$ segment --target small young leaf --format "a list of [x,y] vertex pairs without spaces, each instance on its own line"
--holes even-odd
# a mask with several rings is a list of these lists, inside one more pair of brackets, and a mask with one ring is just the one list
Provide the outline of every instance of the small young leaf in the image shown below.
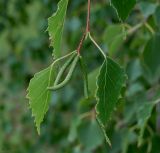
[[113,6],[117,13],[119,17],[122,21],[125,21],[127,18],[132,9],[136,3],[136,0],[111,0],[111,5]]
[[61,42],[63,30],[64,23],[67,9],[68,4],[68,0],[60,0],[58,4],[58,8],[56,12],[56,13],[53,14],[48,20],[48,27],[47,31],[48,30],[51,41],[51,46],[54,47],[54,57],[57,58],[61,56]]
[[47,89],[48,86],[51,85],[54,75],[54,69],[53,65],[52,65],[47,68],[43,70],[38,73],[36,73],[34,77],[31,80],[29,86],[27,90],[28,92],[27,97],[29,100],[30,108],[32,109],[32,113],[35,118],[35,122],[37,129],[37,130],[40,135],[40,125],[44,118],[44,116],[48,110],[48,107],[51,96],[51,92],[48,90]]
[[125,83],[126,76],[124,70],[116,63],[111,59],[109,58],[107,58],[104,62],[100,70],[100,71],[97,82],[97,90],[96,94],[97,102],[96,108],[97,118],[102,128],[105,128],[106,124],[109,120],[116,106],[118,99],[120,95],[121,90]]

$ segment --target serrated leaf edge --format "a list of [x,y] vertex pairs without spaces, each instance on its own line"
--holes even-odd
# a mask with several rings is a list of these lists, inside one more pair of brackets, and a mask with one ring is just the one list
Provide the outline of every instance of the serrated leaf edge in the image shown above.
[[[63,5],[63,0],[60,0],[57,5],[57,9],[55,13],[53,13],[53,15],[48,18],[48,25],[49,25],[49,21],[51,18],[55,18],[60,9],[60,6],[62,6],[62,8],[66,5]],[[54,41],[55,37],[55,36],[57,32],[55,32],[54,37],[53,39],[49,31],[49,26],[48,26],[46,30],[48,32],[49,36],[49,38],[51,41],[52,42]],[[65,18],[66,14],[66,10],[65,13],[62,23],[63,21],[62,28],[64,27]],[[50,47],[51,46],[54,47],[51,42]],[[68,1],[70,0],[67,0],[67,7],[68,5]],[[62,29],[62,31],[63,31],[63,30]],[[53,44],[54,44],[55,43],[53,43]]]
[[[45,117],[42,118],[39,123],[39,125],[36,121],[36,114],[34,114],[35,110],[34,112],[35,109],[31,107],[31,102],[32,104],[31,99],[31,97],[29,95],[30,91],[29,93],[29,85],[26,91],[27,91],[27,93],[26,97],[29,101],[29,107],[28,105],[29,109],[33,110],[32,111],[32,117],[34,117],[34,122],[36,126],[38,134],[40,135],[40,124],[43,122],[44,118]],[[47,68],[51,67],[50,68],[49,77],[48,85],[50,85],[51,81],[51,76],[54,64],[57,62],[55,61],[56,62],[52,62],[54,63]],[[36,79],[40,73],[41,71],[37,73],[36,73],[30,81],[29,84],[30,86],[30,83],[34,80],[32,79]],[[47,110],[45,113],[46,104],[47,102],[45,102],[45,105],[43,111],[44,116],[45,116],[46,112],[47,114],[48,108],[46,110]],[[48,91],[46,101],[47,101],[48,97],[50,91]],[[47,91],[47,88],[46,89]]]
[[[98,82],[98,78],[101,72],[101,70],[103,66],[104,63],[106,62],[104,60],[103,64],[102,63],[100,70],[99,68],[99,72],[97,76],[96,83],[97,89],[96,87],[95,97],[97,101],[95,108],[96,112],[96,117],[99,124],[104,134],[106,141],[109,145],[109,146],[113,146],[111,144],[111,142],[109,138],[106,133],[104,124],[103,124],[99,118],[98,119],[99,111],[98,112],[97,107],[99,103],[99,97],[97,95],[99,87]],[[123,87],[126,87],[126,83],[125,83],[128,78],[128,77],[125,72],[124,79],[125,81],[122,86],[121,89],[122,90]],[[117,63],[115,64],[118,64],[121,69],[124,69]],[[109,58],[108,56],[106,59],[106,61],[108,57]],[[118,97],[117,102],[119,99]],[[119,92],[121,93],[121,91]]]
[[97,110],[97,106],[99,103],[99,97],[97,96],[97,92],[99,88],[98,83],[98,78],[99,76],[104,63],[106,62],[104,60],[103,65],[102,63],[100,70],[99,68],[99,72],[96,78],[96,85],[97,89],[96,87],[95,97],[97,101],[95,108],[96,112],[96,118],[99,125],[102,130],[102,131],[104,134],[106,141],[109,145],[110,146],[111,146],[111,142],[109,138],[106,133],[104,124],[103,124],[99,118],[98,117],[99,111]]

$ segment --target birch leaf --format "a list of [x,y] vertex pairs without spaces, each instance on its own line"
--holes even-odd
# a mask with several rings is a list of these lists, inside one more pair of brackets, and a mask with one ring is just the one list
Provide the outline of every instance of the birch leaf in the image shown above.
[[65,18],[68,4],[68,0],[60,0],[58,4],[58,8],[56,12],[50,17],[49,16],[48,23],[48,29],[47,29],[49,33],[49,36],[51,41],[51,45],[54,49],[54,52],[53,53],[55,58],[57,58],[61,56],[61,42],[63,30]]
[[127,18],[132,9],[136,3],[136,0],[120,0],[122,1],[118,0],[111,0],[111,5],[113,6],[117,13],[119,18],[123,21],[125,21]]
[[141,146],[142,145],[144,140],[143,138],[146,126],[147,126],[147,123],[152,114],[153,108],[160,102],[160,98],[159,91],[158,89],[158,93],[155,97],[153,101],[145,102],[139,106],[138,110],[137,108],[137,112],[138,128],[140,129],[140,133],[138,139],[138,146]]
[[48,110],[49,106],[49,104],[51,97],[51,92],[46,88],[52,84],[52,82],[54,75],[54,69],[53,65],[52,65],[47,68],[43,70],[38,73],[37,72],[31,80],[29,84],[29,86],[27,90],[28,92],[27,97],[29,100],[30,107],[32,110],[32,114],[35,118],[35,122],[37,129],[39,135],[40,133],[40,125],[44,118],[44,116]]
[[159,72],[160,66],[160,59],[159,61],[160,53],[160,42],[159,44],[160,40],[160,35],[158,34],[157,34],[151,38],[147,44],[144,50],[143,55],[143,59],[145,64],[151,73],[153,77],[154,76],[155,76],[157,72],[158,70]]
[[[109,58],[107,58],[104,62],[100,70],[100,71],[97,82],[97,90],[96,94],[97,102],[96,108],[97,118],[104,132],[106,131],[104,129],[111,116],[111,115],[116,107],[121,91],[121,90],[125,83],[126,76],[124,70],[116,63],[111,59]],[[110,143],[108,138],[106,135],[107,141],[109,143]]]

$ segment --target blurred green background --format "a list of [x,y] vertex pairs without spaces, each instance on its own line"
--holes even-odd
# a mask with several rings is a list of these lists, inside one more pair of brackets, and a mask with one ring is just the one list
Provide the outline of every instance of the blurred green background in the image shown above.
[[[138,148],[137,141],[140,131],[133,127],[138,126],[138,119],[136,118],[137,110],[144,99],[152,98],[160,92],[160,79],[159,67],[156,67],[156,73],[152,75],[143,67],[143,60],[142,55],[145,46],[149,39],[153,37],[152,33],[144,26],[133,32],[129,35],[126,34],[124,27],[131,28],[146,20],[158,35],[160,24],[160,8],[159,1],[153,0],[137,1],[137,4],[127,20],[128,25],[124,26],[120,23],[114,9],[110,5],[108,0],[92,0],[91,17],[91,33],[96,40],[106,52],[123,66],[125,67],[128,75],[128,80],[125,95],[113,116],[107,129],[112,142],[112,148],[108,147],[100,130],[95,119],[94,108],[96,102],[92,95],[87,101],[83,97],[83,83],[81,73],[78,68],[70,84],[62,90],[53,94],[49,111],[46,116],[42,126],[41,135],[37,134],[28,104],[26,97],[26,90],[30,80],[35,73],[47,67],[52,62],[52,51],[46,30],[47,28],[47,19],[56,11],[58,0],[0,0],[0,153],[146,153],[150,152],[155,153],[160,153],[159,119],[160,111],[154,107],[150,118],[145,129],[143,145]],[[85,0],[70,0],[68,8],[64,31],[62,48],[63,54],[75,50],[85,27],[87,5]],[[82,52],[87,62],[90,82],[89,80],[92,91],[95,85],[95,75],[98,72],[92,72],[95,68],[99,67],[103,59],[91,42],[87,41],[84,45]],[[86,113],[92,109],[92,116]]]

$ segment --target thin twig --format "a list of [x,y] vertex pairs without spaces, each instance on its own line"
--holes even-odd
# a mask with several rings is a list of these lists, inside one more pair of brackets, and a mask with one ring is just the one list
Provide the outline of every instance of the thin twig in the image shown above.
[[127,31],[127,35],[130,35],[137,31],[138,29],[142,27],[144,23],[142,23],[144,22],[140,23],[133,27]]
[[80,51],[82,47],[84,40],[86,36],[86,32],[84,32],[82,37],[80,41],[77,49],[77,53],[80,54]]
[[90,12],[91,4],[90,0],[88,0],[88,4],[87,15],[86,24],[86,28],[85,32],[84,32],[82,37],[79,43],[77,50],[78,54],[80,54],[81,49],[86,36],[90,31]]
[[106,59],[106,56],[104,52],[101,48],[96,42],[93,38],[90,33],[88,34],[90,39],[99,50],[101,52],[105,59]]
[[88,8],[87,17],[87,21],[86,25],[87,23],[86,28],[86,35],[89,31],[90,33],[90,14],[91,4],[90,0],[88,0]]
[[155,33],[154,29],[146,22],[144,23],[146,24],[144,24],[147,29],[152,33],[153,36]]

